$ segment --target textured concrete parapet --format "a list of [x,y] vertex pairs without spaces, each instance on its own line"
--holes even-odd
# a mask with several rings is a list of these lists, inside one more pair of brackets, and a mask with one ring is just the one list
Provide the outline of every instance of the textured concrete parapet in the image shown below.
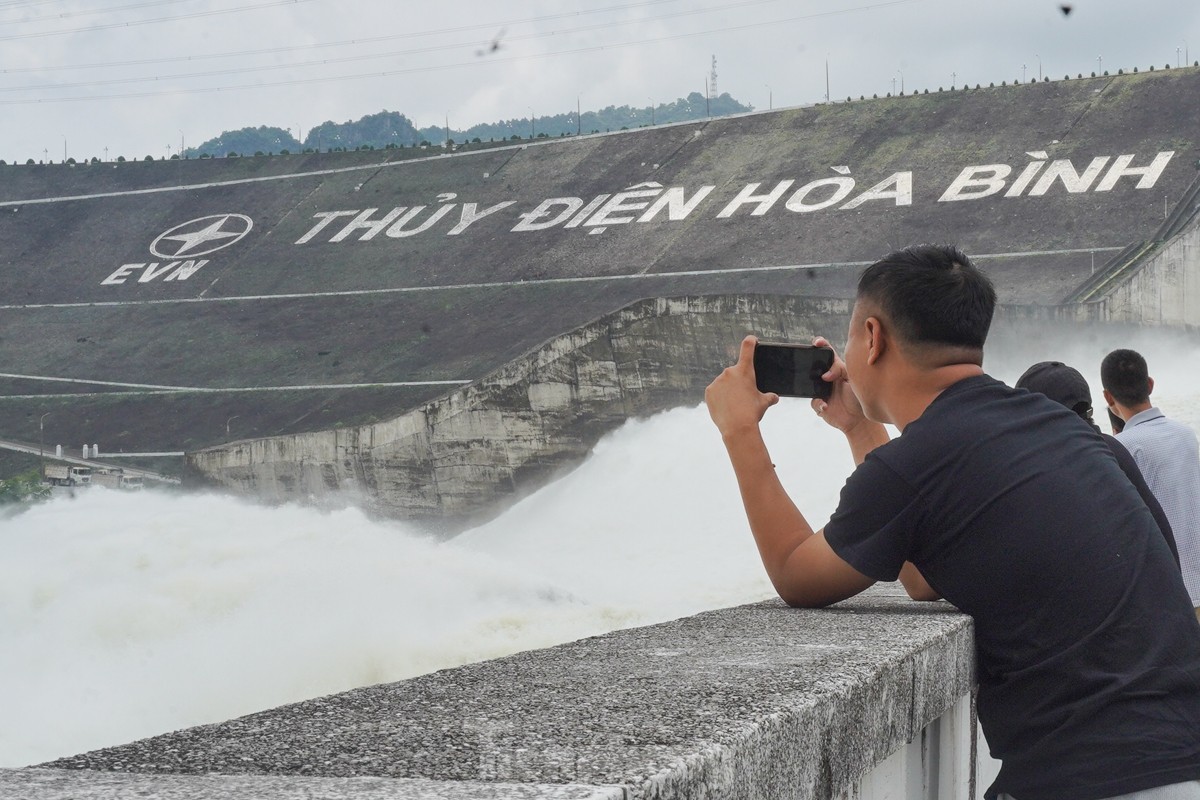
[[[314,797],[335,797],[348,780],[399,779],[379,797],[406,797],[407,781],[432,781],[425,796],[475,798],[491,788],[506,796],[572,797],[679,798],[832,798],[851,792],[870,770],[913,739],[971,691],[974,642],[969,619],[944,603],[914,604],[887,585],[827,610],[796,610],[771,602],[712,612],[664,624],[625,631],[309,701],[107,749],[0,776],[0,788],[41,785],[39,798],[134,796],[133,789],[157,773],[169,787],[191,774],[244,787],[247,775],[330,780]],[[126,774],[127,794],[72,795],[67,789],[70,769]],[[289,782],[263,783],[262,797],[292,798]]]
[[842,333],[848,325],[848,300],[771,296],[716,296],[644,300],[546,343],[469,386],[390,420],[364,426],[240,442],[188,454],[190,475],[271,502],[323,502],[344,494],[375,513],[400,519],[457,519],[461,522],[497,509],[503,501],[531,488],[582,459],[600,437],[626,419],[701,400],[703,388],[733,356],[737,341],[749,331],[774,339],[807,342],[816,334]]

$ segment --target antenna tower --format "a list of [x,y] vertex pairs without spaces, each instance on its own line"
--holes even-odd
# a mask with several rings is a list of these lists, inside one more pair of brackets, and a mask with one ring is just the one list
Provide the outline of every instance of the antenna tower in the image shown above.
[[713,54],[711,64],[711,71],[709,81],[709,99],[716,99],[718,96],[717,81],[717,58]]

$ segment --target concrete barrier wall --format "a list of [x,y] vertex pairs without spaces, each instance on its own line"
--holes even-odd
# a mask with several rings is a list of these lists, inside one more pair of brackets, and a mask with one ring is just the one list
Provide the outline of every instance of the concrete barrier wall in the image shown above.
[[1166,242],[1144,260],[1139,269],[1097,301],[1063,309],[1063,316],[1075,320],[1089,320],[1194,329],[1200,326],[1200,217],[1197,217],[1177,235]]
[[762,798],[803,800],[979,797],[989,777],[973,760],[979,749],[969,699],[973,678],[973,639],[970,619],[944,603],[913,603],[893,584],[884,584],[827,610],[797,610],[774,601],[718,611],[326,697],[53,762],[34,770],[0,771],[0,795],[42,800],[65,798],[185,797],[334,798]]
[[188,454],[189,475],[271,502],[336,502],[351,500],[375,513],[402,519],[452,519],[461,522],[500,510],[504,502],[536,487],[557,472],[576,465],[602,435],[627,419],[702,400],[703,387],[736,356],[736,342],[749,331],[771,339],[806,342],[817,334],[842,336],[848,325],[848,300],[775,296],[717,296],[644,300],[552,340],[471,385],[396,418],[365,426],[233,443]]

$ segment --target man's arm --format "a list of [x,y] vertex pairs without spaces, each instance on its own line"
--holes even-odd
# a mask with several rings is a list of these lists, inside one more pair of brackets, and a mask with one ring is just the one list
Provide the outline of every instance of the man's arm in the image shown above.
[[[891,440],[883,425],[866,418],[858,401],[849,386],[844,362],[838,357],[830,370],[823,378],[834,385],[829,401],[814,399],[812,405],[817,414],[828,424],[842,431],[850,446],[855,465],[860,465],[869,453],[877,447]],[[911,599],[919,601],[934,601],[942,599],[940,593],[933,589],[915,565],[906,561],[899,575],[899,579]],[[825,338],[817,337],[813,343],[818,346],[831,346]]]
[[710,414],[721,433],[736,476],[749,523],[767,573],[780,597],[790,605],[808,607],[824,606],[857,594],[873,584],[874,580],[860,573],[835,554],[821,533],[816,533],[789,496],[779,480],[758,426],[767,409],[778,401],[778,395],[757,392],[753,367],[754,337],[747,337],[742,343],[738,363],[724,371],[708,388],[705,395]]
[[942,599],[941,594],[932,588],[916,566],[906,561],[899,574],[899,579],[910,598],[916,601],[936,601]]

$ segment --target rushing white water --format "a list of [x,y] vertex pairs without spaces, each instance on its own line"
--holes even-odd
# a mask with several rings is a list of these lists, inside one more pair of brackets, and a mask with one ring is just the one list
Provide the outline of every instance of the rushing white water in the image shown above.
[[[328,513],[297,507],[267,508],[226,497],[92,489],[38,506],[3,523],[0,545],[0,766],[20,766],[302,699],[609,631],[771,596],[745,523],[722,447],[702,407],[631,422],[601,442],[584,465],[488,524],[446,543],[423,538],[401,524],[372,521],[354,509]],[[817,515],[828,516],[851,463],[837,435],[814,418],[803,400],[774,409],[768,424],[781,441],[791,437],[786,428],[804,429],[805,449],[780,447],[779,466],[792,484],[804,487]]]
[[[397,680],[450,666],[772,596],[745,522],[723,448],[702,407],[676,410],[627,424],[601,441],[585,464],[489,523],[445,543],[426,538],[400,524],[374,521],[354,510],[323,512],[297,507],[267,508],[223,496],[109,491],[97,488],[35,507],[0,523],[0,766],[20,766],[362,685]],[[1011,383],[1033,361],[1057,358],[1080,368],[1092,384],[1104,428],[1097,367],[1105,351],[1129,345],[1147,354],[1157,383],[1154,400],[1170,414],[1200,427],[1200,351],[1185,338],[1100,339],[1084,337],[1005,344],[989,355],[988,370]],[[805,400],[786,400],[769,411],[763,427],[782,478],[815,526],[825,523],[852,464],[841,436],[813,417]]]

